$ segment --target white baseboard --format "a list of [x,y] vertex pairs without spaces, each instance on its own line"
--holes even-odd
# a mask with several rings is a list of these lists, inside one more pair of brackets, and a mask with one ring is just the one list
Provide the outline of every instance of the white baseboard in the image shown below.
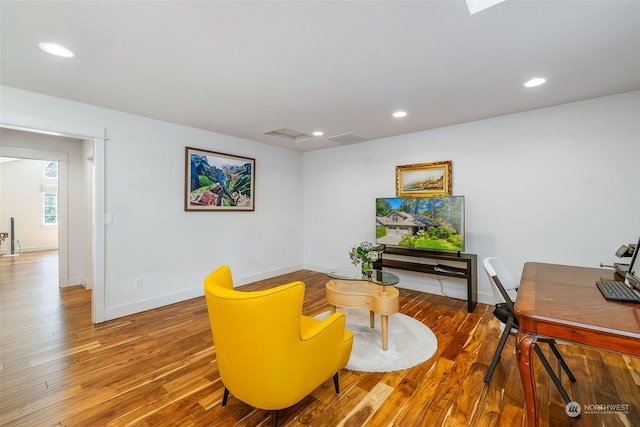
[[110,320],[138,313],[187,300],[201,296],[204,294],[202,286],[199,286],[194,288],[188,289],[173,293],[136,301],[112,307],[107,307],[104,309],[105,317],[103,320]]
[[[458,299],[467,300],[467,287],[466,280],[450,277],[440,276],[440,282],[434,275],[417,272],[398,270],[393,270],[393,273],[400,277],[400,281],[397,286],[401,288],[438,295],[442,295]],[[492,305],[496,303],[495,296],[491,293],[486,293],[478,289],[478,302]],[[325,272],[331,269],[330,267],[315,265],[305,265],[304,268],[310,270],[318,272]],[[441,280],[442,286],[440,284]]]
[[[398,287],[436,295],[440,295],[463,300],[467,300],[467,287],[466,282],[457,282],[453,280],[443,279],[442,288],[437,280],[434,282],[425,280],[424,282],[419,282],[403,280],[397,285]],[[496,303],[495,298],[493,294],[489,294],[478,291],[477,302],[492,305]]]
[[107,320],[104,317],[104,306],[102,305],[98,305],[94,307],[93,308],[92,320],[94,324],[102,323],[103,322]]
[[79,276],[77,277],[69,277],[67,280],[67,285],[65,286],[74,286],[81,285],[85,287],[86,287],[86,281],[84,277]]
[[[104,308],[105,319],[95,319],[100,322],[114,319],[199,297],[205,295],[202,286],[192,288],[169,294],[157,296],[124,304],[117,306]],[[424,276],[417,279],[409,276],[397,274],[402,277],[398,287],[465,300],[467,299],[466,289],[466,282],[454,278],[442,280],[442,292],[438,281]],[[272,277],[297,271],[303,269],[320,272],[324,272],[330,269],[322,266],[310,265],[294,265],[247,276],[241,277],[234,277],[234,286],[239,286]],[[492,294],[486,294],[478,292],[478,302],[489,304],[494,304],[495,300]]]
[[[49,245],[22,247],[15,245],[14,250],[15,254],[29,252],[34,252],[54,250],[58,250],[58,245]],[[10,255],[10,247],[5,240],[3,243],[3,249],[1,251],[1,255]],[[4,246],[7,246],[6,249]]]
[[271,270],[257,274],[241,277],[233,276],[234,283],[234,287],[239,286],[257,281],[271,278],[277,276],[297,271],[303,269],[302,265],[293,265],[295,266],[290,266]]
[[[169,294],[162,295],[116,306],[104,308],[105,318],[99,321],[106,321],[149,310],[176,303],[199,297],[204,295],[204,290],[201,285],[196,287]],[[302,269],[301,265],[295,265],[276,269],[248,276],[240,277],[234,277],[234,286],[239,286],[257,281],[292,272]]]

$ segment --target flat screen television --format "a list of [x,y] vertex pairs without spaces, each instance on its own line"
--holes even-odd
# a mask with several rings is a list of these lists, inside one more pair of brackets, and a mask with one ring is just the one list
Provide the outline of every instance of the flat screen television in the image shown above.
[[460,252],[465,250],[464,215],[464,196],[444,196],[442,197],[414,198],[376,198],[376,244],[380,245]]

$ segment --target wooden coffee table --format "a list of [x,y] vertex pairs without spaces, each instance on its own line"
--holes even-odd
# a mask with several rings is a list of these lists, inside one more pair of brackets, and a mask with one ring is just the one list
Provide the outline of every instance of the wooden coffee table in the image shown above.
[[382,336],[382,349],[386,351],[388,347],[388,316],[399,311],[399,290],[392,285],[398,284],[399,279],[396,275],[378,270],[374,270],[371,277],[364,276],[354,269],[333,269],[325,273],[331,278],[326,285],[326,298],[331,307],[331,313],[335,312],[337,307],[360,308],[368,309],[370,313],[370,327],[375,328],[375,314],[379,314],[381,318]]

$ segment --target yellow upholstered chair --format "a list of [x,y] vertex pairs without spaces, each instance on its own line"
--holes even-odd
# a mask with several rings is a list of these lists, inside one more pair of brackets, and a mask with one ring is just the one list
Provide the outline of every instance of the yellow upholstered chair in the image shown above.
[[230,392],[236,398],[256,408],[272,411],[272,425],[276,427],[278,410],[292,406],[301,400],[329,378],[333,377],[335,389],[339,393],[338,373],[348,362],[352,350],[353,334],[345,328],[345,316],[341,313],[336,313],[321,321],[301,314],[304,295],[304,283],[295,282],[260,291],[248,292],[234,290],[230,268],[224,264],[208,275],[204,282],[206,300],[220,375],[225,388],[222,405],[225,406]]

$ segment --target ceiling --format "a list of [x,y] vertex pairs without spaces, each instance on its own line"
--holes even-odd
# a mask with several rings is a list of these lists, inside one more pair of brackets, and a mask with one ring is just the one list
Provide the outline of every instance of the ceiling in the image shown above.
[[[432,1],[49,1],[1,1],[0,84],[301,151],[311,150],[398,135],[596,97],[640,89],[640,1],[508,0],[471,16],[464,0]],[[52,57],[37,48],[40,41],[59,42],[77,53],[75,60]],[[317,130],[324,131],[324,137],[297,138],[265,135],[281,128],[308,135]],[[547,84],[536,88],[523,88],[524,81],[537,76],[547,77]],[[409,112],[405,118],[393,119],[390,113],[400,109]],[[335,142],[332,137],[346,135],[347,142]]]

